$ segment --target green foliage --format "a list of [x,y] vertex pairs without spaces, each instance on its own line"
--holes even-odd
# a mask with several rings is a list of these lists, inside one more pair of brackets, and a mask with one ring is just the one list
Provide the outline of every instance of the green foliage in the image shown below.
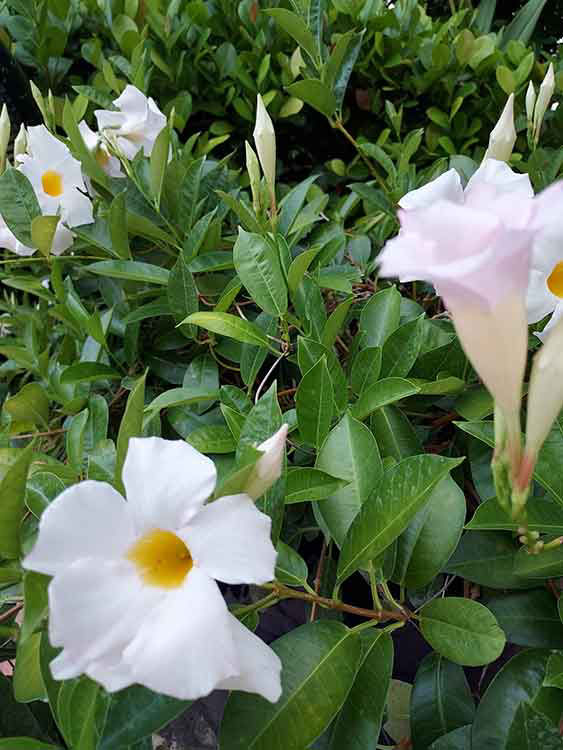
[[[123,493],[122,473],[130,437],[155,436],[185,441],[214,460],[219,474],[215,497],[249,491],[258,473],[259,446],[286,423],[289,434],[280,477],[256,502],[270,518],[277,555],[275,584],[231,610],[248,627],[257,628],[262,610],[287,597],[303,601],[303,624],[272,643],[282,662],[282,696],[275,706],[251,693],[231,692],[220,731],[221,749],[366,750],[410,737],[415,749],[450,750],[558,747],[563,682],[562,547],[532,555],[519,542],[519,525],[496,501],[488,466],[494,435],[492,401],[468,364],[439,298],[427,284],[379,281],[376,256],[397,230],[397,204],[404,194],[455,166],[465,182],[477,168],[508,93],[515,93],[517,141],[511,164],[540,188],[555,182],[563,168],[561,108],[546,113],[540,148],[529,149],[523,95],[530,79],[538,86],[551,59],[561,88],[561,53],[542,45],[546,0],[530,0],[508,14],[493,0],[444,2],[335,0],[177,2],[121,0],[7,0],[0,11],[2,40],[34,81],[33,96],[47,126],[65,140],[82,167],[93,202],[95,223],[74,227],[73,251],[56,258],[52,241],[65,217],[42,213],[32,184],[12,165],[0,176],[0,213],[18,241],[40,251],[30,258],[2,251],[0,268],[0,661],[16,660],[14,677],[0,676],[0,750],[148,750],[151,736],[190,704],[136,685],[111,694],[85,676],[56,682],[48,666],[57,651],[48,643],[48,578],[24,569],[21,562],[33,546],[42,514],[64,489],[84,479],[106,482]],[[125,163],[122,178],[109,177],[77,126],[111,104],[129,83],[152,97],[168,118],[151,151]],[[557,421],[539,456],[527,528],[548,543],[563,535],[562,419]],[[257,93],[261,93],[277,133],[276,206],[263,183],[250,191],[242,141],[252,139]],[[413,686],[392,678],[410,647],[404,635],[416,625],[432,652],[418,664]],[[468,684],[464,666],[489,666],[496,675],[486,689]],[[505,642],[527,648],[499,667]]]

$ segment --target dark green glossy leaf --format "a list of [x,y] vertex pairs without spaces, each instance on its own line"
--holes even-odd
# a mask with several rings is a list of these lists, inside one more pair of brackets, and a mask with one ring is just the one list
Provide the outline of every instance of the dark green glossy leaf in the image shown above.
[[545,648],[563,648],[563,624],[558,616],[557,601],[550,591],[543,589],[512,593],[505,596],[499,596],[487,599],[486,604],[497,619],[504,631],[509,642],[522,646]]
[[327,366],[326,358],[323,356],[303,377],[297,389],[295,399],[299,429],[303,439],[320,449],[329,431],[333,413],[334,403],[334,393],[331,378]]

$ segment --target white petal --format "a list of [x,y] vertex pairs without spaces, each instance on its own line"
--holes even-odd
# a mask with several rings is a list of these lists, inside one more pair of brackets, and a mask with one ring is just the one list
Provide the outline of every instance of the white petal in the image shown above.
[[35,158],[45,162],[48,161],[54,162],[64,158],[70,154],[69,149],[57,138],[50,133],[44,125],[28,127],[27,131],[28,143],[28,150],[32,155]]
[[563,300],[559,300],[557,306],[554,308],[553,313],[550,319],[544,328],[541,332],[535,332],[536,336],[542,341],[545,341],[547,337],[552,330],[556,326],[563,316]]
[[83,139],[85,144],[89,151],[93,152],[97,149],[100,138],[99,134],[93,131],[83,119],[78,126],[79,131]]
[[132,160],[141,149],[143,144],[133,141],[126,137],[117,137],[115,140],[117,148],[127,159]]
[[121,112],[117,112],[109,110],[95,110],[94,114],[95,114],[97,121],[99,130],[102,131],[114,129],[118,129],[126,122],[126,116]]
[[72,655],[66,650],[62,650],[50,663],[51,673],[55,680],[63,680],[72,679],[84,673],[85,663],[80,659],[79,655]]
[[487,388],[507,416],[519,412],[523,378],[527,355],[528,333],[524,301],[517,296],[510,296],[500,300],[494,308],[490,309],[463,304],[462,300],[448,304],[458,336],[466,354]]
[[137,526],[141,531],[156,528],[175,531],[185,525],[213,492],[216,481],[216,470],[212,461],[183,440],[166,440],[156,437],[131,439],[123,469],[123,480],[127,497],[135,515]]
[[64,490],[44,511],[40,520],[38,537],[33,549],[23,562],[25,568],[50,575],[54,575],[79,559],[86,557],[95,557],[106,559],[121,557],[134,541],[135,535],[131,513],[124,499],[107,483],[88,480]]
[[92,203],[88,197],[79,191],[75,186],[71,191],[65,191],[61,201],[63,219],[68,226],[72,227],[92,223],[94,220]]
[[223,681],[216,687],[220,689],[237,690],[259,694],[272,703],[276,703],[281,695],[281,661],[274,651],[259,638],[239,622],[236,617],[229,615],[236,649],[241,666],[241,673],[237,676],[229,678]]
[[7,226],[1,216],[0,219],[0,247],[3,248],[8,249],[20,256],[32,256],[36,251],[34,248],[27,247],[16,238]]
[[100,658],[118,648],[122,649],[131,642],[138,630],[140,621],[149,614],[164,596],[160,589],[144,585],[133,564],[125,560],[101,560],[97,558],[84,558],[72,564],[65,570],[57,573],[49,585],[49,635],[52,645],[66,648],[69,654],[79,654],[81,663],[86,663]]
[[528,323],[534,323],[540,321],[548,314],[554,310],[560,300],[550,292],[547,286],[547,274],[533,268],[530,271],[530,276],[526,302]]
[[465,191],[466,200],[469,199],[472,190],[478,186],[483,184],[493,186],[496,190],[497,194],[504,193],[518,194],[522,197],[531,198],[535,195],[530,181],[528,174],[519,174],[513,171],[504,161],[500,161],[493,159],[488,159],[483,162],[479,168],[472,176],[468,182]]
[[60,255],[67,249],[72,246],[74,239],[73,233],[59,221],[56,230],[51,249],[51,253],[54,255]]
[[84,672],[92,679],[100,683],[108,693],[118,691],[135,683],[135,679],[132,671],[130,667],[122,658],[122,649],[117,649],[102,658],[89,663]]
[[137,682],[155,691],[181,699],[195,699],[208,694],[222,681],[239,673],[239,661],[234,645],[228,610],[216,583],[195,566],[187,576],[182,587],[170,592],[158,606],[144,621],[135,639],[124,651],[124,659],[130,666]]
[[271,519],[257,509],[250,497],[242,494],[221,498],[205,506],[178,534],[185,541],[196,564],[211,577],[231,584],[250,583],[260,584],[272,580],[274,576],[276,553],[270,538]]
[[146,117],[148,106],[148,98],[135,86],[128,84],[122,93],[113,103],[117,107],[128,117],[133,117],[137,119]]
[[420,188],[410,191],[399,200],[399,205],[406,210],[411,210],[423,208],[431,205],[438,200],[446,200],[461,204],[463,203],[463,190],[460,177],[455,169],[451,169]]

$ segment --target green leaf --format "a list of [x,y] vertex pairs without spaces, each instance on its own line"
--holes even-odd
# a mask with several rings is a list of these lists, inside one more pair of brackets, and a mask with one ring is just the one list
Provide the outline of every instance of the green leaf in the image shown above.
[[444,568],[446,572],[454,574],[472,582],[492,588],[529,588],[533,586],[515,572],[515,561],[518,548],[508,534],[487,532],[468,531],[463,536],[456,550]]
[[296,292],[308,268],[321,249],[320,246],[300,253],[293,259],[288,272],[288,286],[291,292]]
[[523,646],[553,648],[563,649],[563,624],[560,619],[557,607],[557,601],[551,593],[546,590],[540,589],[530,591],[516,592],[503,596],[498,596],[487,599],[486,605],[495,616],[506,635],[508,642]]
[[393,665],[393,641],[388,633],[370,630],[361,635],[362,649],[361,661],[354,682],[342,709],[335,722],[328,750],[372,750],[374,738],[379,736],[385,706],[389,689]]
[[199,204],[200,188],[206,156],[204,156],[191,162],[188,167],[184,179],[180,188],[180,214],[178,218],[178,223],[184,230],[188,236],[196,220],[198,204]]
[[34,217],[31,223],[31,235],[32,245],[38,249],[42,255],[48,258],[51,252],[52,244],[60,218],[60,216],[54,215],[43,215]]
[[318,454],[316,465],[318,469],[347,482],[347,486],[337,490],[321,503],[315,506],[315,512],[339,546],[343,543],[346,533],[362,504],[366,501],[382,472],[382,466],[376,441],[369,429],[364,425],[347,414],[331,431]]
[[[169,305],[176,322],[180,324],[190,315],[197,312],[199,307],[198,291],[183,251],[179,256],[175,265],[170,273],[167,289],[167,294]],[[185,325],[180,325],[180,331],[188,338],[195,338],[195,329],[193,325]]]
[[431,653],[424,658],[418,667],[411,697],[411,721],[413,746],[425,750],[437,739],[472,722],[475,714],[475,707],[471,691],[462,668],[436,653]]
[[549,657],[544,684],[547,687],[552,687],[560,689],[563,689],[563,654],[559,653],[554,653]]
[[400,318],[401,295],[394,286],[382,290],[373,295],[363,309],[360,318],[360,330],[362,334],[362,345],[371,347],[378,346],[382,347],[392,332],[398,329]]
[[26,484],[29,468],[31,462],[33,447],[31,443],[24,449],[19,451],[15,459],[8,467],[0,483],[0,557],[7,559],[14,559],[19,558],[21,549],[20,532],[20,527],[25,508],[25,498]]
[[228,251],[211,251],[197,256],[190,261],[189,266],[189,270],[193,273],[215,272],[234,268],[233,253]]
[[126,260],[131,259],[131,253],[129,243],[127,224],[126,195],[124,190],[115,197],[111,203],[108,217],[109,221],[109,229],[112,248],[115,253],[121,258]]
[[411,731],[410,726],[410,700],[412,692],[412,685],[397,679],[392,679],[389,688],[386,710],[386,721],[383,727],[385,732],[389,735],[398,743],[405,744],[409,740]]
[[478,706],[472,730],[472,748],[481,748],[489,750],[506,750],[509,732],[519,707],[523,702],[533,702],[542,686],[549,654],[548,650],[530,649],[518,654],[508,661],[496,675],[488,687]]
[[48,428],[49,412],[49,400],[42,386],[39,383],[33,382],[25,385],[19,390],[17,394],[6,399],[3,406],[3,410],[11,416],[13,422],[30,423],[44,428]]
[[71,418],[70,425],[66,433],[66,449],[69,463],[78,475],[81,471],[83,463],[84,445],[84,434],[89,415],[88,409],[86,409]]
[[518,708],[516,715],[509,732],[507,746],[513,750],[536,750],[540,748],[544,750],[561,750],[563,743],[559,726],[554,724],[544,713],[528,703],[522,703]]
[[233,249],[233,259],[238,276],[258,306],[273,316],[280,317],[287,311],[287,288],[280,262],[279,254],[270,242],[260,235],[247,232],[239,227],[239,233]]
[[107,187],[108,183],[108,177],[96,160],[95,156],[90,152],[85,143],[79,130],[72,106],[69,100],[66,98],[63,110],[63,126],[70,140],[73,152],[80,162],[86,174],[101,185]]
[[331,377],[334,391],[334,399],[337,411],[340,413],[345,410],[348,404],[348,391],[346,377],[338,358],[333,349],[328,349],[321,344],[314,340],[300,336],[298,339],[298,363],[302,374],[305,375],[323,356],[326,357],[327,366]]
[[495,661],[503,651],[506,639],[493,614],[483,605],[473,600],[455,597],[433,599],[422,607],[419,614],[419,622],[423,636],[438,653],[457,664],[468,666],[480,666]]
[[411,519],[423,506],[428,500],[433,489],[453,468],[461,463],[463,459],[448,459],[435,455],[421,455],[407,458],[386,471],[380,481],[354,519],[345,538],[338,567],[338,579],[343,581],[359,568],[377,557],[404,531]]
[[295,400],[300,434],[306,442],[310,443],[320,449],[329,431],[334,407],[334,392],[330,375],[327,366],[326,359],[324,355],[302,378],[295,395]]
[[325,67],[325,79],[327,84],[331,86],[333,92],[336,100],[336,110],[341,111],[345,93],[351,75],[357,60],[365,31],[365,29],[360,32],[349,31],[341,35],[338,40]]
[[282,696],[275,705],[260,697],[239,692],[232,693],[227,703],[222,725],[222,750],[270,750],[274,747],[282,747],[286,750],[301,750],[309,745],[324,731],[343,704],[354,681],[361,654],[360,639],[344,626],[335,622],[320,621],[299,627],[271,644],[282,663]]
[[355,357],[352,365],[350,369],[350,385],[354,393],[359,395],[377,382],[379,378],[381,368],[382,352],[381,347],[369,347],[359,351]]
[[0,177],[0,212],[7,226],[20,242],[27,246],[32,246],[31,226],[34,219],[42,215],[37,198],[32,186],[27,177],[20,171],[9,166]]
[[511,40],[518,40],[527,45],[533,34],[542,12],[547,3],[547,0],[529,0],[526,4],[522,6],[513,18],[511,22],[503,29],[502,42],[503,47],[508,44]]
[[200,326],[214,333],[232,338],[243,343],[247,343],[256,346],[267,348],[271,351],[277,352],[270,343],[265,333],[257,326],[232,314],[212,312],[198,312],[190,315],[183,322]]
[[414,365],[421,351],[425,333],[424,324],[426,318],[422,315],[417,318],[401,326],[390,334],[383,347],[381,373],[388,377],[406,377]]
[[467,725],[457,729],[438,739],[431,745],[430,750],[472,750],[471,745],[471,725]]
[[97,275],[134,281],[162,285],[167,285],[169,281],[170,273],[167,269],[157,266],[142,262],[123,260],[115,260],[113,261],[104,261],[96,262],[83,267],[84,269]]
[[19,642],[24,642],[30,637],[41,624],[48,612],[48,607],[47,588],[50,578],[45,575],[30,571],[25,571],[24,576],[24,598],[25,602],[24,617],[20,633]]
[[150,402],[145,411],[149,413],[153,412],[157,412],[165,408],[170,408],[174,406],[193,404],[218,400],[217,399],[219,395],[217,390],[186,388],[183,387],[170,389],[162,393]]
[[45,691],[42,680],[40,667],[39,652],[41,637],[41,633],[35,633],[26,640],[18,642],[13,682],[14,698],[21,703],[27,703],[45,698]]
[[108,696],[108,706],[103,727],[96,750],[123,750],[156,732],[162,727],[174,719],[191,705],[191,701],[184,701],[155,693],[148,689],[139,685],[133,686]]
[[186,439],[194,448],[202,453],[208,454],[212,453],[221,454],[231,453],[235,451],[236,447],[236,442],[232,435],[231,431],[227,425],[205,425],[192,431]]
[[[17,740],[28,740],[20,735],[29,735],[43,739],[45,735],[33,713],[28,706],[14,701],[11,681],[0,672],[0,704],[3,708],[0,712],[0,743],[4,743],[3,750],[19,750],[17,745],[6,744],[11,736],[15,736]],[[20,750],[41,750],[51,747],[34,738],[34,745],[22,745]]]
[[[534,497],[527,505],[528,525],[529,531],[537,531],[556,536],[563,535],[563,507],[546,497],[541,499]],[[495,498],[491,498],[478,506],[472,519],[465,527],[470,530],[504,530],[517,531],[522,522],[516,521],[500,506]]]
[[337,337],[342,329],[351,305],[354,300],[353,297],[344,301],[337,306],[328,319],[323,331],[320,343],[328,349],[331,349],[334,344]]
[[35,739],[23,737],[7,737],[9,738],[0,739],[0,750],[62,750],[61,747],[39,741]]
[[116,487],[125,495],[122,479],[122,470],[126,458],[130,437],[138,437],[142,435],[146,374],[139,378],[129,395],[124,413],[120,425],[116,444],[117,448],[115,479]]
[[170,129],[166,124],[158,135],[155,141],[151,152],[149,164],[149,172],[151,192],[152,196],[155,200],[157,206],[159,206],[165,172],[168,161],[170,149]]
[[318,57],[317,44],[313,35],[301,17],[291,11],[281,8],[272,8],[262,11],[273,18],[279,25],[285,31],[307,52],[313,61],[318,62]]
[[[318,177],[318,175],[312,175],[301,182],[294,187],[285,195],[280,204],[280,208],[278,226],[278,231],[284,236],[288,235],[296,219],[302,208],[308,193],[312,185]],[[290,289],[293,289],[290,284]]]
[[302,586],[307,582],[308,572],[307,565],[301,556],[291,547],[281,541],[278,541],[275,575],[276,580],[286,585],[293,586]]
[[330,475],[325,472],[315,468],[303,467],[290,468],[287,475],[286,490],[286,504],[321,500],[329,497],[342,488],[346,486],[347,482]]
[[542,551],[540,554],[534,555],[529,554],[527,548],[523,547],[519,549],[515,557],[514,564],[514,574],[524,579],[535,580],[563,576],[563,548],[559,546],[553,549]]
[[322,114],[329,118],[333,116],[337,108],[337,99],[332,91],[318,79],[308,78],[286,86],[286,91],[292,96],[301,99]]
[[105,379],[117,379],[121,378],[121,374],[107,365],[96,362],[82,362],[72,365],[64,369],[59,382],[64,385],[85,382],[93,382]]
[[393,575],[394,580],[412,589],[419,589],[430,583],[447,563],[459,542],[463,529],[466,512],[465,494],[451,477],[445,477],[434,489],[425,507],[418,512],[398,540],[396,563]]
[[414,385],[408,380],[396,377],[390,377],[378,381],[363,391],[355,404],[351,407],[351,412],[354,417],[359,420],[363,420],[373,412],[383,407],[415,394],[419,391],[418,387]]

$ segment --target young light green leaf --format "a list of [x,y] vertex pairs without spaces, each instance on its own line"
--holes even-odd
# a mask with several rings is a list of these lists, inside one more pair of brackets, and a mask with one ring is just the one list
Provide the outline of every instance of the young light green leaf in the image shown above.
[[362,333],[364,346],[383,346],[390,334],[398,328],[400,319],[401,295],[394,286],[382,290],[373,295],[363,309],[360,318],[360,329]]
[[159,266],[137,261],[121,260],[103,261],[97,262],[84,266],[85,270],[98,275],[127,280],[162,285],[167,285],[170,277],[170,272],[166,269]]
[[52,245],[58,224],[60,220],[60,216],[54,215],[43,215],[34,217],[31,223],[31,238],[33,247],[36,247],[43,256],[48,258],[51,252]]
[[292,96],[300,99],[304,101],[322,114],[329,118],[333,116],[337,108],[337,100],[333,92],[324,84],[320,80],[312,78],[302,80],[298,81],[286,87],[286,91]]
[[346,480],[337,478],[319,469],[307,467],[294,467],[289,470],[287,475],[285,503],[288,504],[321,500],[329,497],[348,484]]
[[302,18],[294,12],[281,8],[273,8],[263,11],[273,17],[278,24],[305,50],[314,62],[319,61],[317,44],[313,35]]
[[33,245],[31,226],[34,219],[42,215],[38,201],[32,186],[27,177],[20,171],[9,166],[0,177],[0,213],[10,230],[20,242],[29,247]]
[[237,274],[260,308],[271,315],[281,317],[287,310],[287,287],[281,266],[278,252],[268,240],[260,235],[247,232],[239,227],[239,233],[233,249],[233,258]]
[[278,352],[274,348],[263,331],[257,326],[232,314],[213,312],[199,312],[189,315],[182,323],[190,323],[202,327],[214,333],[232,338],[238,341],[269,349],[277,354]]
[[418,394],[419,388],[406,379],[395,377],[390,377],[377,381],[362,392],[358,400],[351,408],[351,412],[354,417],[359,420],[363,420],[373,412],[395,402],[412,395]]
[[3,410],[12,417],[12,421],[17,422],[28,423],[45,428],[48,426],[49,414],[49,399],[43,387],[37,382],[26,383],[16,394],[6,399],[3,406]]
[[117,452],[115,478],[115,484],[124,495],[124,489],[122,481],[122,471],[128,449],[129,439],[132,437],[138,437],[142,435],[146,374],[139,379],[130,393],[127,402],[120,426],[117,439]]

